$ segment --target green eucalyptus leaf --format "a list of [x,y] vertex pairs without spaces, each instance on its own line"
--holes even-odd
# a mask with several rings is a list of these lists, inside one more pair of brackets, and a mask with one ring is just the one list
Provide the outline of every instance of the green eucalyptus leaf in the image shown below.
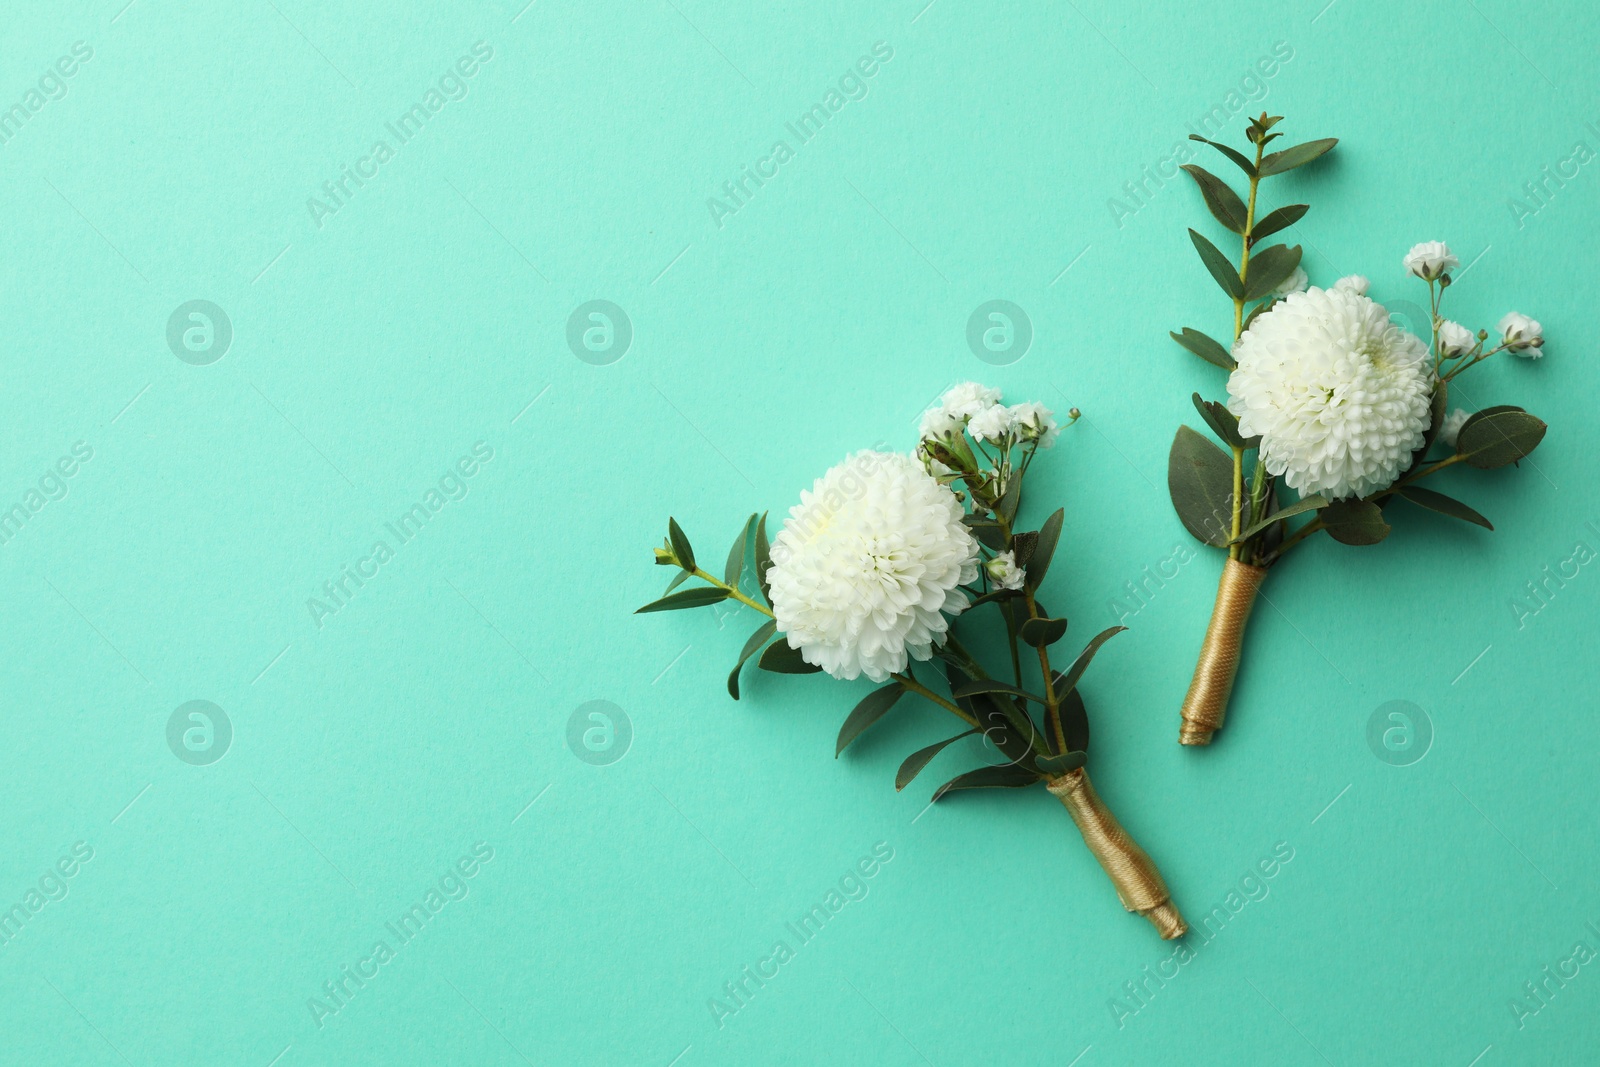
[[636,610],[635,614],[703,607],[716,603],[729,598],[729,590],[709,586],[689,589],[656,600]]
[[664,591],[663,596],[669,594],[676,588],[691,576],[691,572],[680,569],[677,574],[673,577]]
[[1359,499],[1349,499],[1330,502],[1321,511],[1320,518],[1330,536],[1337,541],[1350,545],[1368,545],[1378,543],[1388,536],[1391,528],[1384,520],[1381,511],[1375,503]]
[[1334,147],[1338,142],[1338,138],[1325,138],[1299,144],[1278,152],[1271,153],[1263,158],[1259,169],[1262,177],[1276,175],[1304,165],[1322,156]]
[[1280,243],[1253,253],[1247,271],[1245,300],[1256,300],[1266,297],[1285,282],[1299,265],[1302,257],[1302,246],[1285,246]]
[[692,571],[696,569],[695,557],[692,548],[688,539],[674,519],[669,517],[669,541],[675,556],[683,568],[688,571]]
[[1245,291],[1244,284],[1240,279],[1236,269],[1223,253],[1205,237],[1194,230],[1189,229],[1191,240],[1205,265],[1219,285],[1233,299],[1243,299]]
[[1013,472],[1006,490],[996,505],[996,515],[1007,524],[1013,523],[1020,504],[1020,497],[1023,479]]
[[1420,506],[1447,516],[1479,525],[1492,531],[1492,523],[1479,513],[1467,505],[1446,495],[1416,486],[1409,486],[1399,491],[1400,496]]
[[758,667],[769,672],[791,674],[808,674],[820,672],[822,668],[805,662],[800,650],[791,648],[786,641],[778,641],[767,647],[758,661]]
[[1175,509],[1185,528],[1200,541],[1218,547],[1226,547],[1231,533],[1233,460],[1215,445],[1187,426],[1180,426],[1169,454],[1168,487]]
[[953,792],[985,788],[1022,788],[1032,785],[1041,780],[1037,773],[1020,767],[1010,765],[998,767],[984,767],[959,775],[940,786],[931,799],[936,801]]
[[836,759],[852,741],[886,714],[906,690],[900,682],[896,681],[870,693],[857,704],[841,727],[836,744]]
[[1195,134],[1190,134],[1189,139],[1211,146],[1226,156],[1232,161],[1249,177],[1255,177],[1257,172],[1254,163],[1245,155],[1226,145],[1212,141]]
[[1086,751],[1089,745],[1090,731],[1088,716],[1080,691],[1077,687],[1073,687],[1063,696],[1058,696],[1060,703],[1060,719],[1067,751]]
[[1233,370],[1237,365],[1227,349],[1206,334],[1185,326],[1181,333],[1169,332],[1170,336],[1187,350],[1210,363],[1229,371]]
[[1181,168],[1189,174],[1200,188],[1207,207],[1216,219],[1234,233],[1243,234],[1247,219],[1247,209],[1240,197],[1221,179],[1197,165],[1185,164]]
[[745,556],[752,529],[757,520],[757,515],[751,514],[735,543],[730,549],[725,566],[724,580],[727,585],[737,588],[743,572]]
[[939,752],[954,742],[979,733],[980,731],[973,729],[936,743],[914,752],[904,760],[896,774],[895,787],[897,791],[902,790],[914,779]]
[[1038,534],[1037,541],[1032,551],[1025,578],[1025,587],[1031,590],[1037,590],[1047,574],[1057,546],[1064,519],[1064,509],[1059,508],[1046,519]]
[[763,596],[770,607],[772,602],[768,573],[772,565],[769,542],[766,530],[767,513],[763,512],[756,526],[755,555],[755,564],[757,577]]
[[1192,401],[1196,409],[1217,436],[1231,448],[1245,448],[1248,444],[1238,431],[1238,419],[1223,405],[1217,402],[1204,400],[1197,392],[1192,394]]
[[1310,206],[1303,204],[1293,204],[1274,210],[1256,222],[1252,230],[1252,240],[1259,240],[1293,225],[1308,212]]
[[1064,693],[1074,690],[1096,653],[1110,638],[1128,628],[1118,625],[1104,630],[1089,641],[1077,658],[1064,674],[1055,690],[1059,701]]
[[1310,511],[1326,507],[1328,503],[1321,495],[1313,495],[1302,499],[1294,504],[1273,512],[1258,522],[1246,528],[1233,543],[1242,543],[1281,520]]
[[1086,753],[1080,750],[1070,750],[1059,755],[1045,756],[1036,758],[1035,765],[1040,771],[1052,777],[1058,777],[1083,766],[1086,761]]
[[1533,452],[1545,436],[1547,425],[1535,416],[1519,410],[1500,410],[1469,419],[1458,435],[1457,452],[1464,455],[1468,463],[1480,469],[1495,469],[1517,461]]
[[750,636],[728,678],[727,687],[732,698],[736,700],[740,699],[739,679],[743,666],[764,644],[776,634],[776,620],[768,620]]
[[1064,618],[1030,618],[1022,623],[1019,632],[1019,637],[1028,645],[1038,648],[1048,647],[1061,639],[1068,629],[1068,620]]

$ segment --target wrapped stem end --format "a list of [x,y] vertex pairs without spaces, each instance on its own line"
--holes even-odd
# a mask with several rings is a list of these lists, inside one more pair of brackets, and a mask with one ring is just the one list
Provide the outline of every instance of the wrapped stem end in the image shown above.
[[1259,588],[1266,574],[1266,569],[1245,564],[1229,558],[1223,569],[1213,611],[1191,684],[1182,706],[1182,721],[1179,740],[1182,745],[1208,745],[1222,725],[1239,664],[1244,631]]
[[1048,790],[1060,800],[1080,830],[1086,843],[1111,880],[1125,909],[1140,914],[1150,921],[1165,941],[1184,936],[1188,928],[1153,861],[1128,834],[1101,800],[1084,770],[1080,768],[1047,783]]

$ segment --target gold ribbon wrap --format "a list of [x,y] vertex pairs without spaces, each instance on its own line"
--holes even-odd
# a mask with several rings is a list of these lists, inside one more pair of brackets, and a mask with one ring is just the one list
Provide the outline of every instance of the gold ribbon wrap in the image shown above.
[[1182,723],[1179,740],[1182,745],[1209,745],[1215,731],[1222,727],[1240,659],[1244,630],[1266,570],[1229,559],[1223,568],[1213,611],[1191,684],[1182,706]]
[[1097,794],[1085,770],[1081,767],[1047,782],[1047,787],[1062,803],[1079,829],[1087,845],[1110,878],[1125,909],[1142,915],[1150,921],[1165,941],[1181,937],[1187,932],[1187,927],[1153,861],[1127,833]]

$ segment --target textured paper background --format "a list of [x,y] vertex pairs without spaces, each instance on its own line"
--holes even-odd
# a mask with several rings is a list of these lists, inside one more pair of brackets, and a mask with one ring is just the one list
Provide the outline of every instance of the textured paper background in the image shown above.
[[[0,108],[22,105],[0,148],[0,312],[6,325],[0,505],[19,504],[78,442],[93,455],[0,548],[2,907],[22,906],[0,953],[0,1060],[20,1064],[717,1064],[1572,1063],[1594,1057],[1600,964],[1566,965],[1580,939],[1597,950],[1595,566],[1568,562],[1600,547],[1595,483],[1593,270],[1600,163],[1572,163],[1577,142],[1600,151],[1597,15],[1581,2],[1063,4],[498,2],[410,5],[96,0],[12,7],[0,49]],[[1032,478],[1031,518],[1065,504],[1066,533],[1050,593],[1082,638],[1116,620],[1110,601],[1189,545],[1164,492],[1165,452],[1195,388],[1219,396],[1222,377],[1166,339],[1182,324],[1222,332],[1228,312],[1183,234],[1204,217],[1196,192],[1176,182],[1127,194],[1206,114],[1285,112],[1290,138],[1343,137],[1334,159],[1269,186],[1268,203],[1313,202],[1296,231],[1315,281],[1368,273],[1378,299],[1421,301],[1398,264],[1411,242],[1446,238],[1467,262],[1452,312],[1477,327],[1516,307],[1544,321],[1550,355],[1538,365],[1500,359],[1464,380],[1468,400],[1526,405],[1553,427],[1533,464],[1441,481],[1496,521],[1493,534],[1412,509],[1375,549],[1318,543],[1274,573],[1226,730],[1211,751],[1177,747],[1178,713],[1220,564],[1198,546],[1106,649],[1087,679],[1099,789],[1160,864],[1191,921],[1225,909],[1180,968],[1144,923],[1123,914],[1058,805],[1042,791],[969,796],[923,812],[948,757],[902,795],[891,788],[899,758],[950,731],[937,710],[907,704],[842,760],[830,758],[838,722],[867,686],[750,674],[738,705],[721,688],[753,614],[630,617],[666,580],[648,556],[672,512],[714,561],[750,510],[784,511],[819,472],[859,446],[909,447],[923,402],[968,376],[1085,416]],[[991,367],[967,349],[967,317],[994,298],[1023,307],[1035,336],[1020,361]],[[1423,708],[1435,734],[1425,759],[1394,767],[1368,748],[1368,719],[1393,699]],[[565,340],[569,315],[593,298],[624,308],[632,342],[609,366],[579,360]],[[627,715],[629,750],[609,766],[578,760],[566,737],[573,712],[598,699]],[[175,709],[199,699],[223,709],[233,734],[220,761],[185,763],[167,741]],[[879,843],[893,857],[809,943],[785,931]],[[222,308],[232,341],[182,361],[167,342],[168,317],[193,299]],[[892,54],[808,143],[786,130],[880,42]],[[387,530],[478,445],[491,454],[408,542]],[[720,1027],[707,1004],[782,939],[794,955]],[[404,145],[387,129],[481,43],[473,74]],[[785,140],[794,154],[734,212],[716,220],[706,202]],[[348,967],[376,974],[321,1020],[307,1003]],[[319,220],[306,204],[347,165],[372,175]],[[1273,851],[1293,856],[1236,912],[1227,897]],[[477,846],[459,896],[430,915],[425,894]],[[1549,1002],[1519,1024],[1510,1002],[1541,980]],[[351,594],[318,620],[306,602],[339,579]],[[417,902],[428,918],[405,944],[387,928]],[[1530,581],[1549,589],[1537,613],[1512,607]]]

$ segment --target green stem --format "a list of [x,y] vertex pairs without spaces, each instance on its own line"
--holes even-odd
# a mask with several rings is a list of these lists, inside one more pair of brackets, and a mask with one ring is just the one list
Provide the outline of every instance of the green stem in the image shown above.
[[913,677],[908,669],[905,673],[894,674],[890,676],[898,681],[909,691],[913,692],[950,711],[975,728],[981,730],[982,728],[975,718],[971,716],[957,705],[924,686]]
[[[1264,143],[1258,140],[1254,171],[1250,176],[1246,220],[1241,238],[1242,246],[1239,276],[1241,291],[1245,288],[1253,243],[1253,232],[1260,179],[1259,171],[1264,151]],[[1237,538],[1241,530],[1243,499],[1243,449],[1233,448],[1233,486],[1231,540]],[[1234,320],[1233,341],[1237,342],[1243,330],[1245,297],[1234,298]],[[1235,544],[1229,547],[1230,558],[1237,560],[1242,554],[1243,546]]]
[[739,601],[770,617],[774,617],[774,613],[766,606],[745,595],[739,590],[714,577],[697,566],[691,573],[714,586],[728,591],[731,598]]

